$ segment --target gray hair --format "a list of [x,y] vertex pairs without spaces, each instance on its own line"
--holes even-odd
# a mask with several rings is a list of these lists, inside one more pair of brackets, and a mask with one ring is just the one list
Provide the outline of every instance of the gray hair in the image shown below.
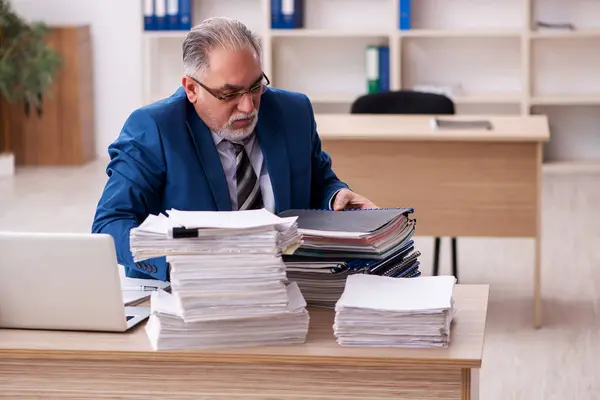
[[194,26],[186,36],[182,44],[184,74],[188,75],[192,75],[198,72],[203,72],[208,66],[208,62],[209,52],[216,47],[220,47],[233,50],[248,49],[253,49],[260,58],[261,54],[260,43],[258,36],[249,29],[242,22],[226,17],[211,17]]

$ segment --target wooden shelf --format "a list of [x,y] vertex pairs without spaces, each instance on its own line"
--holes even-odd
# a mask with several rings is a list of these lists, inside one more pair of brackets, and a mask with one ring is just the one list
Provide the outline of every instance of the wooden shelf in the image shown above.
[[307,95],[312,102],[319,103],[351,103],[365,93],[345,93],[342,92],[338,93],[307,93]]
[[145,32],[144,33],[144,37],[147,38],[151,39],[174,38],[183,39],[187,35],[188,31],[147,31]]
[[412,30],[400,31],[398,33],[400,37],[405,37],[409,38],[416,37],[416,38],[423,37],[445,38],[450,37],[465,37],[484,38],[488,37],[507,38],[518,38],[522,36],[523,30],[498,29],[447,29],[441,30],[419,29]]
[[282,37],[299,37],[316,38],[331,37],[335,38],[372,37],[376,38],[381,37],[388,37],[394,35],[394,32],[378,31],[347,30],[325,29],[295,29],[291,30],[279,29],[270,29],[270,34],[273,38]]
[[537,31],[531,32],[531,39],[571,39],[592,38],[596,38],[600,39],[600,28],[598,29],[589,29],[570,31],[560,31],[562,30],[551,31],[547,30],[543,31]]
[[486,104],[519,104],[522,100],[522,95],[518,93],[507,93],[509,94],[501,93],[487,93],[483,94],[471,94],[452,96],[451,97],[454,102],[458,104],[479,104],[477,103]]
[[564,94],[544,95],[536,96],[532,97],[531,102],[532,105],[600,105],[600,93],[595,94]]

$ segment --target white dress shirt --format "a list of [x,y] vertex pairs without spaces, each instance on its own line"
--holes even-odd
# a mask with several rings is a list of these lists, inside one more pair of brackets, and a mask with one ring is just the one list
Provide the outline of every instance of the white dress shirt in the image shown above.
[[[273,213],[275,212],[274,195],[270,178],[265,164],[263,154],[254,134],[245,144],[245,149],[250,159],[251,164],[257,176],[260,180],[260,188],[263,200],[264,208]],[[212,136],[220,158],[228,185],[232,207],[232,210],[238,210],[237,197],[236,160],[234,146],[228,141],[211,131]]]

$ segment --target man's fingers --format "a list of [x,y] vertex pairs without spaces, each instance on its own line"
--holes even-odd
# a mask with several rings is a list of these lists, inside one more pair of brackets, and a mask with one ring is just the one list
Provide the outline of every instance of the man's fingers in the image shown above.
[[342,190],[337,194],[335,198],[333,207],[336,212],[345,208],[348,202],[348,197],[346,192]]

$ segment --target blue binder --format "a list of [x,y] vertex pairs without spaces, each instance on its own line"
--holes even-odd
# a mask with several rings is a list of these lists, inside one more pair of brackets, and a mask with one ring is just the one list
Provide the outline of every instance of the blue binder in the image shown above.
[[155,9],[154,4],[154,0],[144,0],[143,4],[144,22],[144,30],[148,31],[152,31],[156,30]]
[[179,0],[166,0],[167,27],[170,30],[179,30],[180,27],[179,22]]
[[379,60],[378,64],[379,72],[379,91],[390,91],[390,59],[389,46],[379,46]]
[[192,0],[179,0],[179,30],[190,30],[192,27]]
[[168,30],[167,7],[167,0],[155,0],[154,9],[155,13],[156,29],[159,30]]
[[304,0],[271,0],[271,25],[272,29],[294,29],[303,28],[304,24]]
[[399,30],[411,30],[411,0],[399,0]]

